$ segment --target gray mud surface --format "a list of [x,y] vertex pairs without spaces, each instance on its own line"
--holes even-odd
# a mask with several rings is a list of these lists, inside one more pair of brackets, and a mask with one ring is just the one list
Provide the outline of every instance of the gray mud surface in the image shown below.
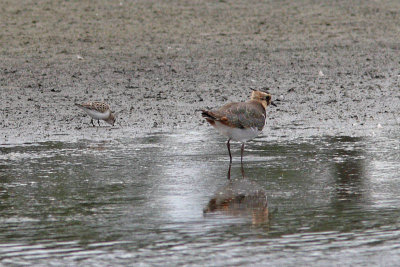
[[[28,1],[2,0],[0,6],[0,142],[5,143],[89,137],[96,135],[104,137],[131,136],[154,131],[170,131],[174,129],[208,129],[197,110],[221,106],[228,101],[242,101],[248,98],[251,88],[269,88],[279,106],[269,109],[266,136],[272,131],[277,135],[330,135],[335,134],[370,135],[377,131],[397,131],[399,123],[400,97],[400,2],[396,0],[380,1],[343,0],[333,1],[316,0],[282,1],[122,1]],[[90,100],[105,100],[118,114],[119,127],[92,128],[89,123],[90,119],[74,106],[73,102],[83,102]]]

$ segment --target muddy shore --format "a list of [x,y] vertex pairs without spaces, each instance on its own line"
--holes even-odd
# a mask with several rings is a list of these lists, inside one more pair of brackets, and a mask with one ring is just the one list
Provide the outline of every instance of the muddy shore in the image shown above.
[[[400,2],[395,0],[339,1],[310,0],[288,1],[141,1],[15,1],[8,0],[0,2],[0,144],[99,137],[104,138],[127,137],[150,132],[182,130],[209,129],[196,110],[221,106],[228,101],[242,101],[248,98],[251,88],[268,88],[279,106],[268,111],[269,120],[264,135],[284,136],[291,132],[294,136],[327,135],[372,135],[380,131],[398,131],[400,104]],[[118,114],[119,126],[92,128],[89,123],[90,119],[74,106],[73,102],[83,102],[89,100],[105,100]]]

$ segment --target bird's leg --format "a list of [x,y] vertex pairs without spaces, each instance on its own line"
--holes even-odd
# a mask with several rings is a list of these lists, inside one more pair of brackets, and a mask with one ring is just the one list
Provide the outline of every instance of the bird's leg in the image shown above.
[[228,180],[230,180],[231,174],[231,173],[232,157],[230,149],[230,139],[228,139],[227,144],[227,146],[229,154],[230,160],[228,172]]
[[229,181],[231,177],[231,165],[232,165],[230,162],[228,172],[228,177],[227,177]]
[[98,119],[98,124],[100,127],[100,123]]
[[241,150],[241,170],[243,178],[244,178],[245,174],[244,176],[243,160],[244,147],[244,143],[242,143]]
[[92,117],[91,119],[91,123],[94,128],[95,126],[93,119]]
[[230,149],[230,139],[228,139],[227,144],[227,146],[229,154],[230,160],[230,164],[232,164],[232,157]]

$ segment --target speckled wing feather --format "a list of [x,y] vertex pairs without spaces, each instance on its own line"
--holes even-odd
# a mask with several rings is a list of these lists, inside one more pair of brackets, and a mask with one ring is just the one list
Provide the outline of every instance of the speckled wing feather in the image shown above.
[[110,109],[109,105],[102,102],[98,102],[94,101],[95,102],[88,102],[81,105],[83,107],[88,109],[97,111],[103,113]]
[[266,113],[264,108],[259,102],[251,100],[251,101],[239,103],[233,103],[227,104],[222,107],[218,110],[213,111],[209,111],[208,114],[213,117],[217,120],[231,127],[244,128],[256,128],[261,131],[265,124]]

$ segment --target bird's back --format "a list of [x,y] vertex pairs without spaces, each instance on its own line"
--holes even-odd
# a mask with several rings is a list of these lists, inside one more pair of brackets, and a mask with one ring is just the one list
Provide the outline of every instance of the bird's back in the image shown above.
[[84,109],[86,109],[99,112],[102,113],[106,112],[110,109],[109,105],[103,102],[95,101],[91,101],[93,102],[89,102],[81,104],[76,103],[75,105]]
[[246,102],[232,103],[227,104],[223,106],[217,110],[207,111],[203,111],[202,114],[210,124],[211,123],[217,121],[218,121],[228,126],[237,128],[241,129],[250,128],[256,128],[260,131],[262,130],[265,124],[266,112],[262,104],[255,100],[251,100]]

